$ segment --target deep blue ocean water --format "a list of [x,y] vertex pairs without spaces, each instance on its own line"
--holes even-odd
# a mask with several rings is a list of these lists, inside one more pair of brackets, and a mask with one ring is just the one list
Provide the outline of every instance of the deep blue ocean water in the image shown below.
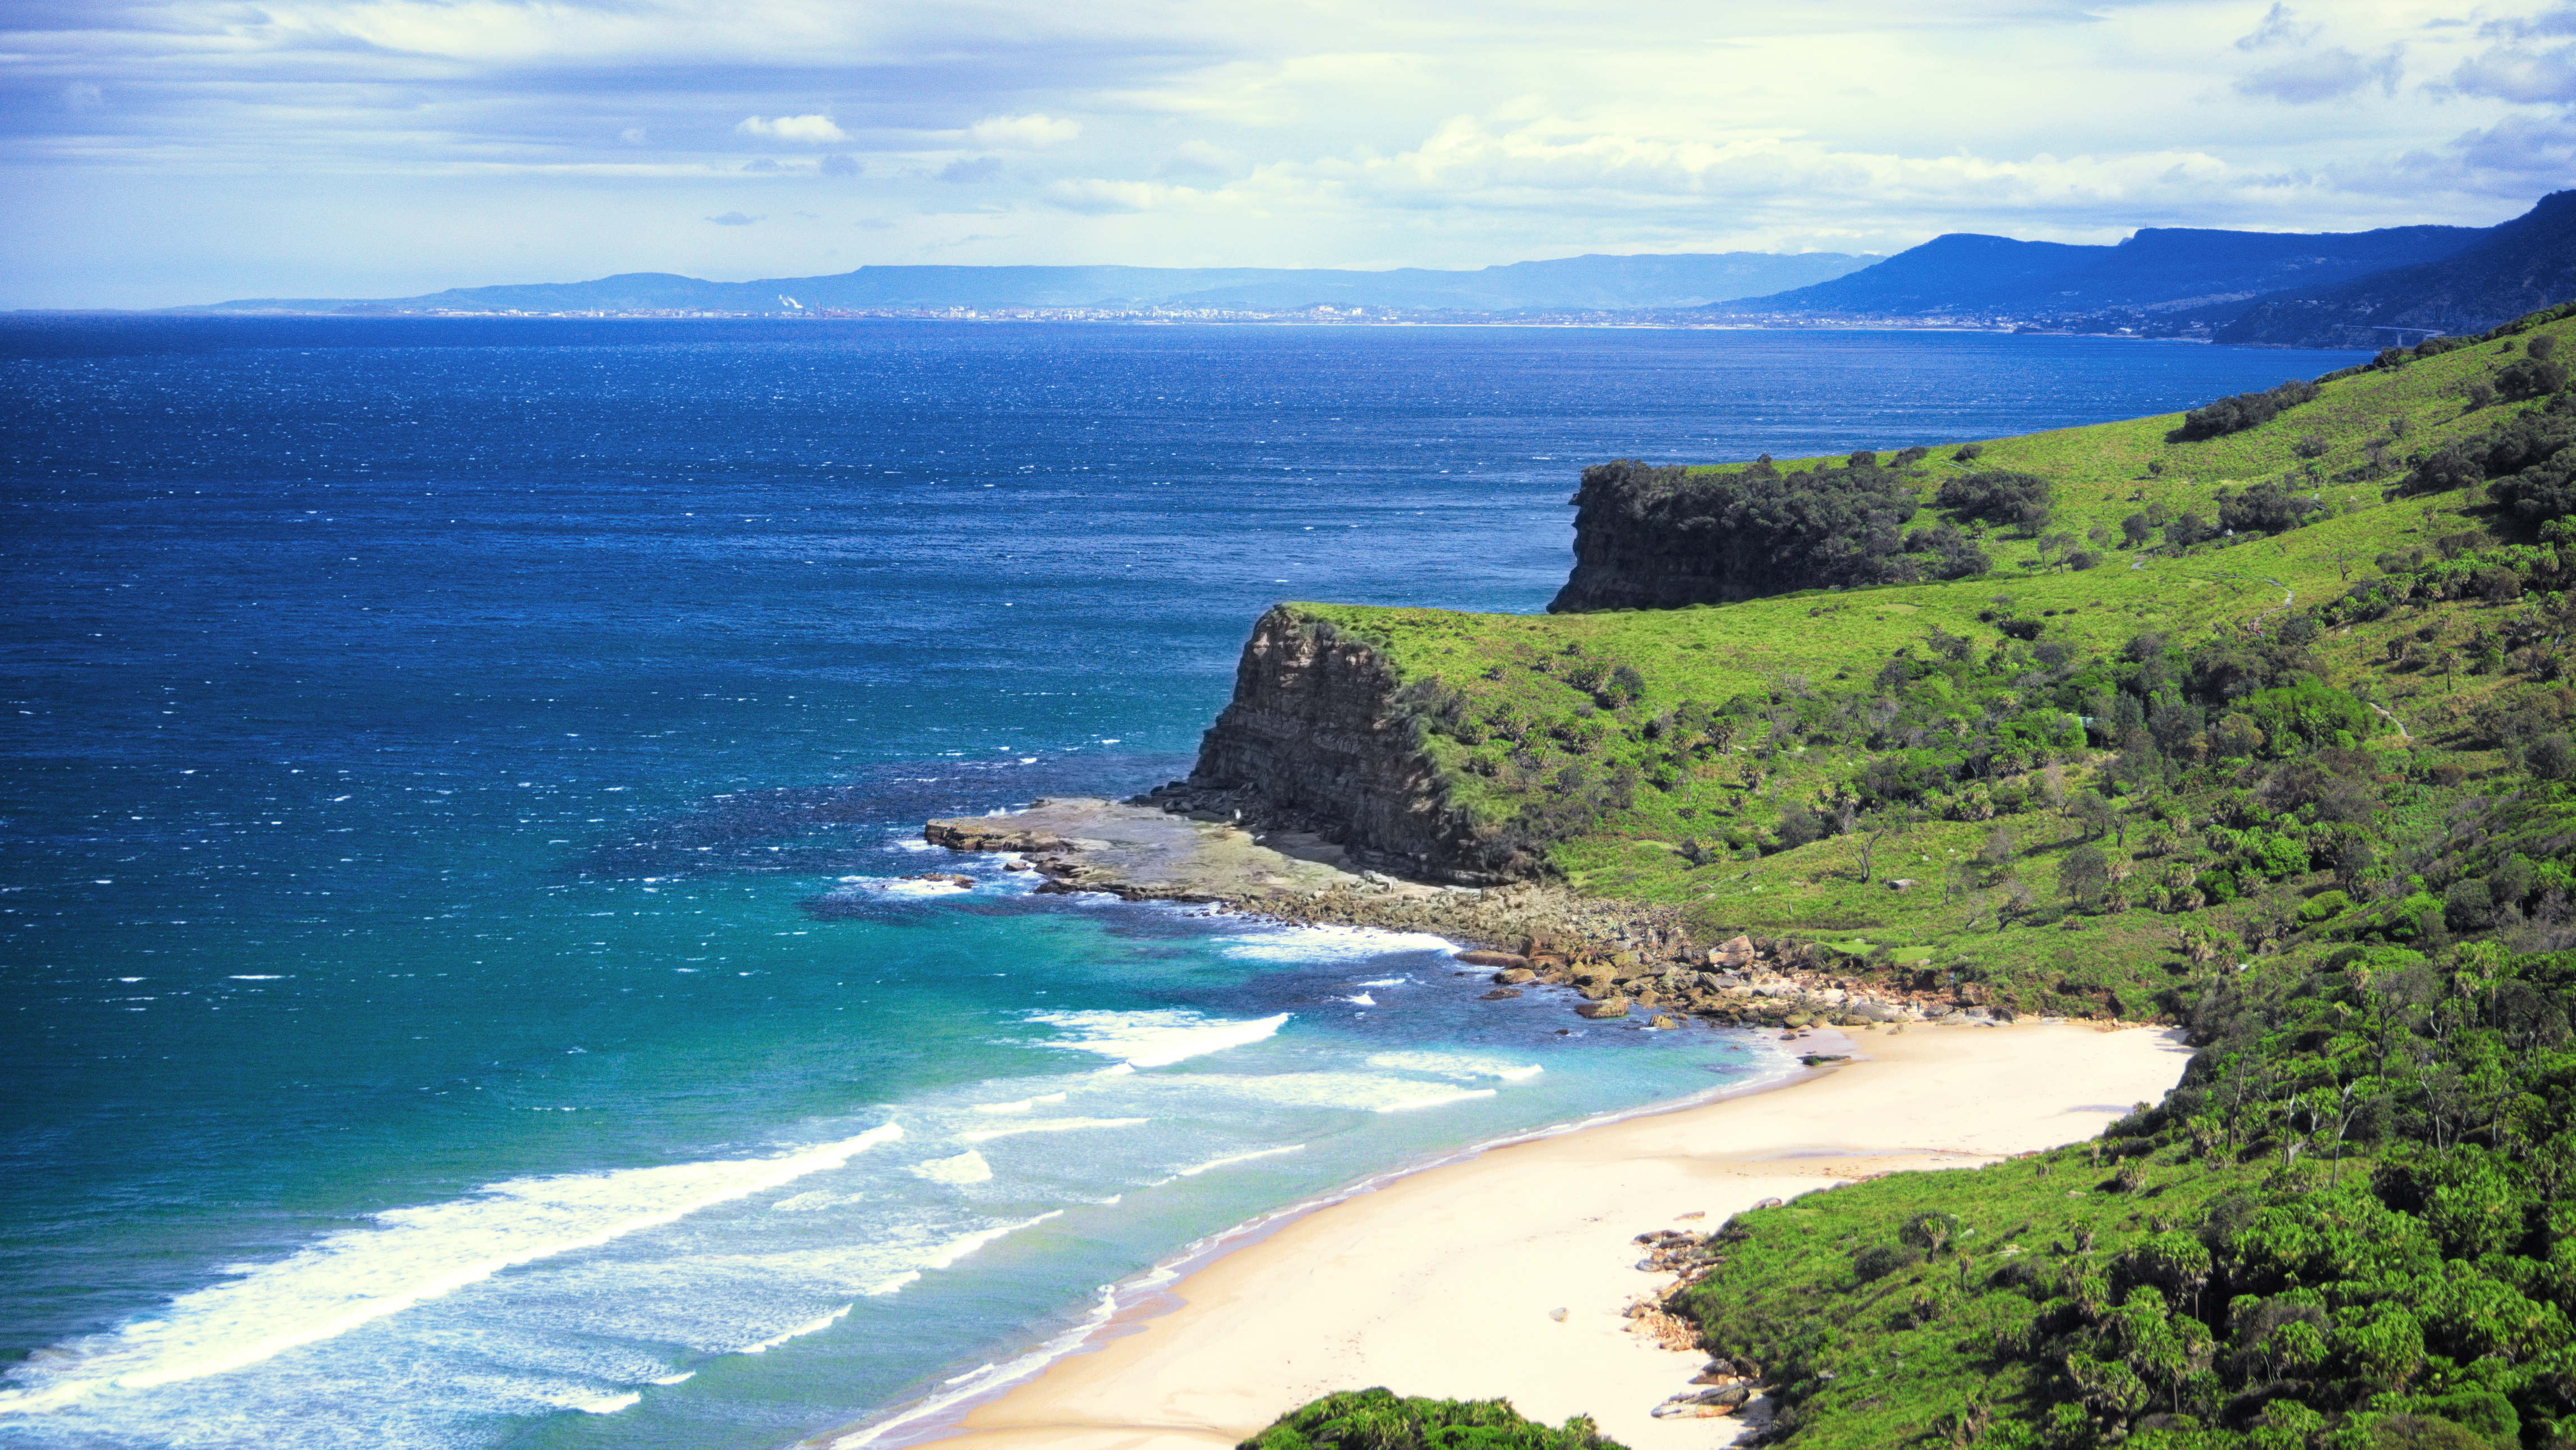
[[[1569,566],[1570,492],[1582,464],[1894,448],[2164,411],[2350,362],[2348,356],[1977,334],[678,323],[0,320],[0,506],[7,510],[0,750],[0,1443],[34,1446],[770,1446],[958,1388],[1097,1313],[1101,1290],[1246,1217],[1470,1142],[1705,1091],[1779,1069],[1772,1049],[1718,1031],[1594,1030],[1540,997],[1485,1004],[1435,940],[1273,928],[1182,909],[1027,896],[992,867],[922,847],[921,819],[1076,792],[1124,794],[1183,773],[1253,617],[1282,597],[1536,610]],[[928,869],[975,874],[968,893],[894,879]]]

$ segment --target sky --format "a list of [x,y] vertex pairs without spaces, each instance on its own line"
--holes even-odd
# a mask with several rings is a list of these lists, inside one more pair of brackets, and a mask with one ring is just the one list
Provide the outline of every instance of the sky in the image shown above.
[[2110,243],[2145,225],[2330,232],[2409,223],[2493,224],[2576,182],[2576,3],[2253,3],[1894,0],[1472,0],[912,0],[0,0],[0,307],[154,307],[249,297],[371,297],[653,270],[740,281],[906,263],[1465,268],[1593,252],[1896,251],[1947,231]]

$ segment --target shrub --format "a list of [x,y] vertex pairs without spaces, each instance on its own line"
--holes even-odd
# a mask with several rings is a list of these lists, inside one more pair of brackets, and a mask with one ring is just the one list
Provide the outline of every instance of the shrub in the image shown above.
[[1523,1418],[1504,1400],[1464,1401],[1398,1397],[1384,1387],[1329,1395],[1290,1412],[1241,1445],[1238,1450],[1453,1450],[1623,1450],[1619,1443],[1602,1436],[1589,1417],[1575,1416],[1558,1430]]
[[2047,524],[2053,505],[2053,488],[2045,479],[2026,473],[1998,470],[1944,480],[1936,497],[1936,506],[1965,518],[1973,518],[2035,530]]
[[2189,441],[2222,436],[2266,423],[2286,409],[2313,400],[2321,391],[2314,383],[2294,378],[2264,392],[2234,395],[2186,413],[2184,424],[2170,435],[2170,441]]
[[2568,374],[2565,365],[2536,358],[2526,358],[2500,369],[2493,382],[2496,389],[2507,401],[2549,395],[2567,386]]
[[2297,527],[2328,511],[2322,501],[2290,492],[2278,483],[2267,481],[2251,485],[2241,494],[2222,493],[2218,499],[2219,526],[2225,530],[2277,534]]
[[2358,740],[2370,734],[2376,718],[2369,708],[2350,694],[2303,676],[2288,684],[2248,695],[2241,706],[2266,736],[2263,751],[2274,757],[2339,745],[2341,735]]
[[1853,1268],[1857,1279],[1863,1283],[1873,1282],[1895,1272],[1923,1261],[1925,1256],[1922,1250],[1911,1245],[1878,1245],[1859,1251],[1853,1258]]

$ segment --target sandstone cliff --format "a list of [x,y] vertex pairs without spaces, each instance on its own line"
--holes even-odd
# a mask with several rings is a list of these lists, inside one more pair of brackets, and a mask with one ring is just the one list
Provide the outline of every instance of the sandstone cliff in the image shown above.
[[1625,460],[1588,467],[1575,497],[1575,568],[1548,610],[1556,613],[1668,608],[1738,601],[1808,588],[1872,584],[1919,576],[1919,563],[1903,558],[1903,526],[1919,509],[1915,486],[1903,473],[1880,468],[1875,453],[1853,454],[1851,466],[1783,474],[1765,459],[1749,468],[1706,474]]
[[1442,802],[1435,764],[1422,747],[1420,727],[1397,699],[1401,682],[1374,648],[1326,622],[1279,605],[1259,619],[1239,663],[1233,698],[1206,733],[1186,791],[1156,793],[1166,806],[1236,815],[1283,829],[1318,829],[1364,864],[1380,864],[1420,878],[1464,884],[1491,884],[1533,874],[1537,862],[1502,852]]

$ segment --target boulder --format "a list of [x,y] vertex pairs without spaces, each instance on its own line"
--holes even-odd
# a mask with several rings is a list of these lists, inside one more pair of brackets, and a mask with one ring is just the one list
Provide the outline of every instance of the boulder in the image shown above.
[[1517,985],[1534,980],[1538,974],[1527,967],[1513,966],[1495,974],[1492,980],[1498,985],[1507,986]]
[[1738,971],[1751,964],[1757,953],[1749,936],[1740,935],[1711,950],[1708,958],[1710,965]]
[[1528,967],[1527,958],[1521,954],[1487,950],[1473,950],[1458,953],[1455,959],[1464,964],[1511,969]]
[[1659,1014],[1653,1017],[1650,1024],[1655,1029],[1670,1030],[1678,1028],[1679,1024],[1675,1019],[1669,1016]]
[[1905,892],[1917,884],[1915,880],[1910,878],[1892,878],[1885,883],[1890,890],[1896,892]]
[[1613,996],[1605,999],[1589,1001],[1575,1009],[1584,1018],[1596,1020],[1622,1018],[1628,1015],[1630,1007],[1628,998]]
[[1492,1001],[1516,998],[1523,994],[1519,991],[1509,988],[1497,988],[1479,996],[1478,1000]]

